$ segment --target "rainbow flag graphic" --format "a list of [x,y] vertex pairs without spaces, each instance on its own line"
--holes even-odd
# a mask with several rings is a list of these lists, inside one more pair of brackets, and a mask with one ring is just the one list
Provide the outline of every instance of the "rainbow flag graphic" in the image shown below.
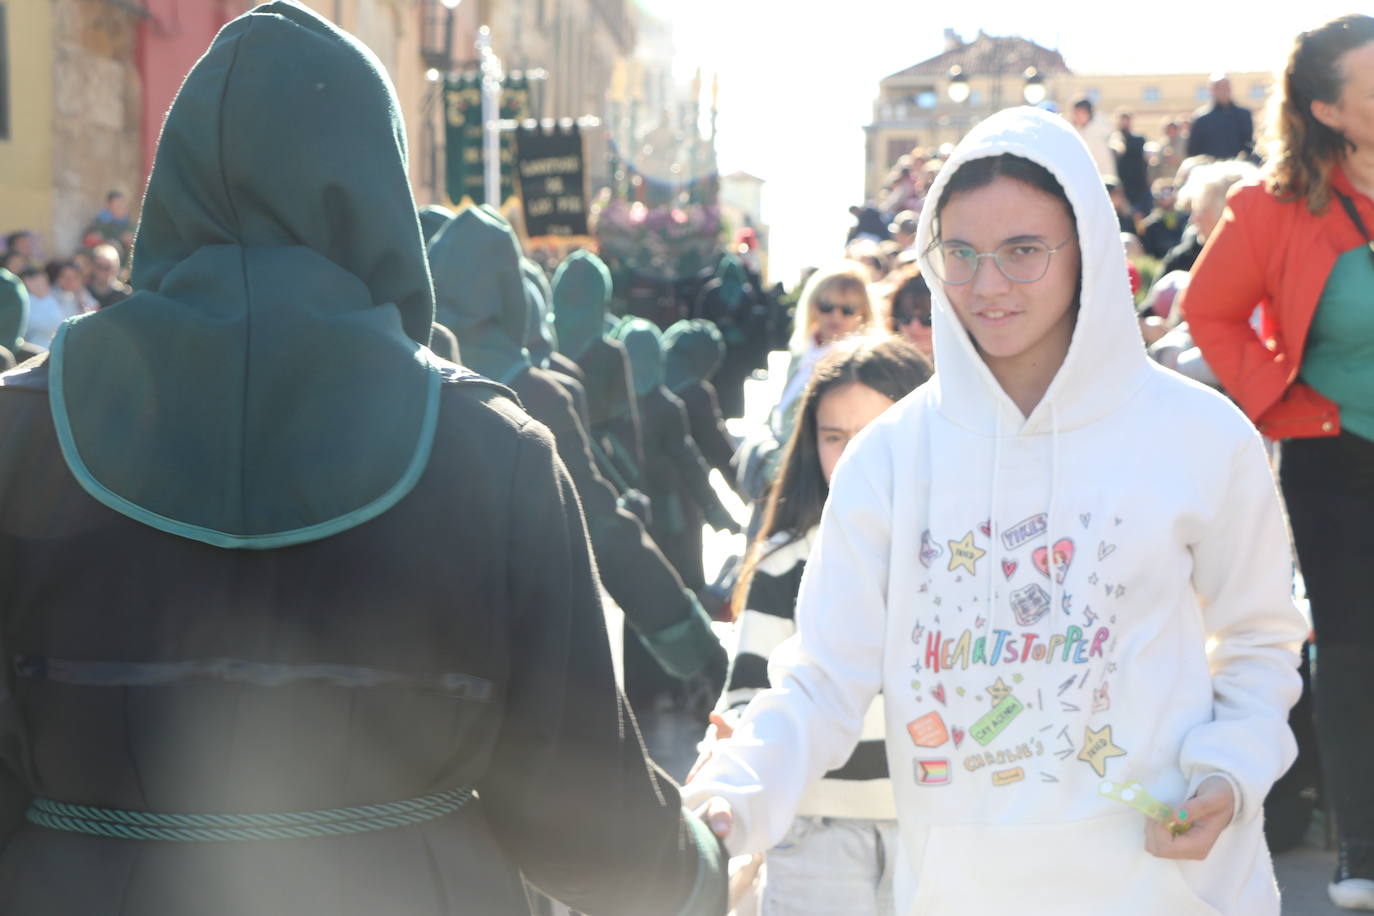
[[951,776],[949,762],[946,758],[938,759],[915,759],[915,780],[918,785],[936,786],[949,784]]

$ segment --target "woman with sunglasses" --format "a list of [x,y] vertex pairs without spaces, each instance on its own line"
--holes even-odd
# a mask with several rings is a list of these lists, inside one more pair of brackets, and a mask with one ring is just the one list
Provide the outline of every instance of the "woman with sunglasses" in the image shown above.
[[[796,607],[797,636],[772,654],[770,682],[684,790],[735,855],[766,850],[784,834],[807,787],[856,748],[869,702],[881,691],[903,859],[894,879],[898,913],[1016,913],[1020,916],[1217,916],[1278,916],[1280,903],[1259,816],[1267,791],[1294,758],[1286,712],[1298,696],[1297,652],[1307,627],[1290,598],[1287,536],[1263,444],[1253,428],[1227,400],[1149,362],[1137,328],[1116,221],[1091,155],[1067,121],[1038,109],[1017,107],[989,118],[966,135],[937,179],[921,218],[917,243],[932,289],[937,371],[931,381],[882,414],[852,443],[838,464]],[[1159,486],[1132,486],[1148,474]]]
[[873,323],[873,311],[867,285],[867,269],[854,261],[842,261],[816,271],[808,280],[798,301],[796,324],[790,346],[792,356],[786,384],[775,414],[774,429],[783,433],[778,438],[783,442],[791,426],[789,419],[793,406],[802,393],[816,366],[838,340],[867,329]]
[[912,264],[899,272],[888,298],[888,327],[892,334],[903,337],[928,359],[933,357],[933,342],[931,302],[931,293],[927,282],[918,265]]

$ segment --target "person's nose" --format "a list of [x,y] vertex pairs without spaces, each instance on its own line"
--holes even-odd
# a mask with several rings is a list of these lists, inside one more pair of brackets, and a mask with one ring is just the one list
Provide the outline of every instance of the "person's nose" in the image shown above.
[[981,257],[978,262],[973,279],[969,281],[975,294],[981,296],[1003,294],[1010,288],[1011,282],[996,263],[994,257]]

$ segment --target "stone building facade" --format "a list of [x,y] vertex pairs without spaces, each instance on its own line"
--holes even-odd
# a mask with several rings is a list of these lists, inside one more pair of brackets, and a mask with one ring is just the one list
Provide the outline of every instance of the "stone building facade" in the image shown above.
[[[36,233],[43,257],[72,254],[110,189],[125,190],[137,209],[164,114],[183,76],[225,22],[255,5],[251,0],[0,0],[0,59],[6,66],[0,115],[0,234],[24,227]],[[300,0],[366,42],[386,67],[395,85],[407,126],[412,185],[418,204],[451,203],[444,192],[441,70],[475,66],[477,31],[482,23],[491,26],[494,48],[508,70],[543,70],[548,78],[535,82],[532,95],[538,117],[607,117],[607,99],[616,65],[635,51],[637,11],[631,0],[460,0],[451,11],[441,0]],[[588,164],[605,161],[605,137],[589,136]]]

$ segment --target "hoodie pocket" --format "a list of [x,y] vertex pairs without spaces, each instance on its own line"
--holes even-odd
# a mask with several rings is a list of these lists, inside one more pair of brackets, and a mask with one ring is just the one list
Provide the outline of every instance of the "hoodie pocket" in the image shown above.
[[1017,916],[1160,916],[1219,916],[1221,912],[1200,898],[1184,880],[1176,862],[1151,856],[1144,848],[1144,827],[1136,814],[1049,825],[992,826],[986,825],[951,825],[931,827],[917,878],[918,884],[911,916],[956,916],[960,914],[1013,913]]

